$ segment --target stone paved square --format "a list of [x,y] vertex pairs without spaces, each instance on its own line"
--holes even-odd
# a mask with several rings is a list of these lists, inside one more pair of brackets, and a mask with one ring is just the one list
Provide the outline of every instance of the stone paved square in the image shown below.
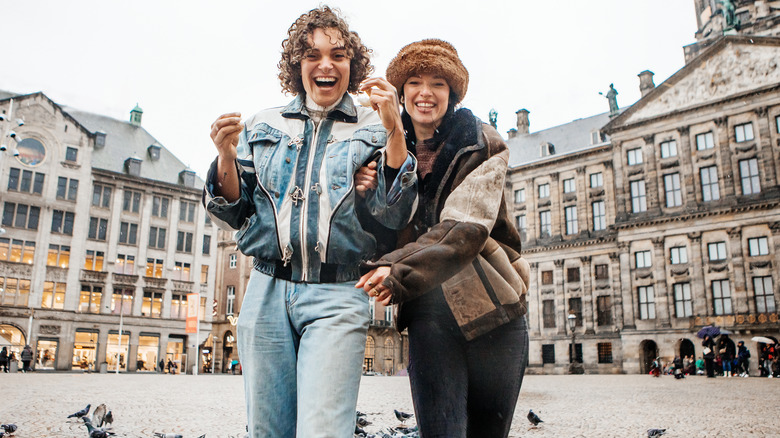
[[[525,377],[510,437],[644,437],[648,428],[667,428],[666,437],[780,437],[780,421],[777,416],[777,395],[780,390],[780,379],[724,377],[712,379],[696,376],[677,381],[669,375],[656,378],[643,375],[566,375],[548,376],[533,375]],[[209,438],[244,437],[245,418],[241,377],[229,375],[177,375],[28,373],[24,374],[0,374],[0,423],[15,423],[20,427],[14,437],[88,437],[83,424],[65,418],[90,403],[93,409],[104,402],[115,415],[114,430],[118,437],[152,437],[155,432],[178,432],[189,438],[205,434]],[[413,413],[408,377],[365,376],[362,381],[358,407],[372,423],[365,429],[370,433],[399,424],[393,414],[393,408]],[[545,421],[539,428],[531,428],[525,416],[531,408]]]

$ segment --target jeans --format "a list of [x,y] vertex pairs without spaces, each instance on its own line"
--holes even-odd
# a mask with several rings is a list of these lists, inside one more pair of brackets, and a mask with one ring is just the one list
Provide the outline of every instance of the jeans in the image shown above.
[[504,437],[508,435],[528,358],[528,337],[525,317],[518,318],[470,341],[466,341],[448,307],[439,288],[403,305],[408,323],[410,364],[409,371],[413,402],[421,436],[427,438]]
[[355,289],[353,281],[342,283],[297,283],[271,277],[253,269],[247,288],[237,326],[237,344],[243,371],[249,433],[251,438],[268,437],[280,438],[305,437],[353,437],[355,425],[355,414],[369,319],[368,296],[360,289]]

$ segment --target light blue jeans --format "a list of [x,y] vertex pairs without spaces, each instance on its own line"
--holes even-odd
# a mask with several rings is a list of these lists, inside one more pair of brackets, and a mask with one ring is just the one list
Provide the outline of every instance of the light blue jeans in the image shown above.
[[237,325],[237,342],[244,378],[248,425],[251,438],[302,438],[325,437],[345,438],[354,436],[355,414],[369,319],[368,297],[362,289],[355,289],[354,282],[336,283],[296,283],[272,277],[254,270],[250,277]]

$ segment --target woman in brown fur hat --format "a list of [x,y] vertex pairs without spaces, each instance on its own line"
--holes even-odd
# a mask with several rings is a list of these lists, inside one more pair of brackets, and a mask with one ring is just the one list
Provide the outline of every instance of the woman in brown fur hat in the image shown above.
[[[455,109],[468,89],[468,73],[453,46],[441,40],[429,39],[406,45],[391,62],[386,72],[387,80],[397,88],[403,107],[402,118],[408,148],[418,158],[419,205],[413,222],[398,234],[397,249],[366,265],[370,271],[356,284],[385,305],[397,304],[397,329],[408,328],[410,360],[409,371],[415,410],[421,435],[427,437],[504,437],[508,435],[527,360],[528,340],[525,316],[529,266],[520,256],[520,237],[506,209],[504,187],[509,152],[505,143],[492,127],[481,122],[466,108]],[[357,184],[372,188],[371,176],[366,169],[357,175]]]

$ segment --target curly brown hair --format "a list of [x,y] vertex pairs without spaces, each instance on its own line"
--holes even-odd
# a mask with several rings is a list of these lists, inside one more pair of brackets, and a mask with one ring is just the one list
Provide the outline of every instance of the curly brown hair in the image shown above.
[[315,29],[322,29],[333,28],[339,31],[344,42],[350,61],[350,80],[348,91],[352,93],[357,93],[359,84],[375,70],[370,61],[371,50],[364,45],[356,32],[350,31],[347,23],[340,15],[340,10],[326,6],[322,6],[301,15],[291,26],[288,30],[288,37],[282,43],[282,57],[278,65],[280,71],[278,77],[281,83],[283,91],[296,95],[304,91],[301,75],[301,61],[309,47],[309,38],[313,33]]

